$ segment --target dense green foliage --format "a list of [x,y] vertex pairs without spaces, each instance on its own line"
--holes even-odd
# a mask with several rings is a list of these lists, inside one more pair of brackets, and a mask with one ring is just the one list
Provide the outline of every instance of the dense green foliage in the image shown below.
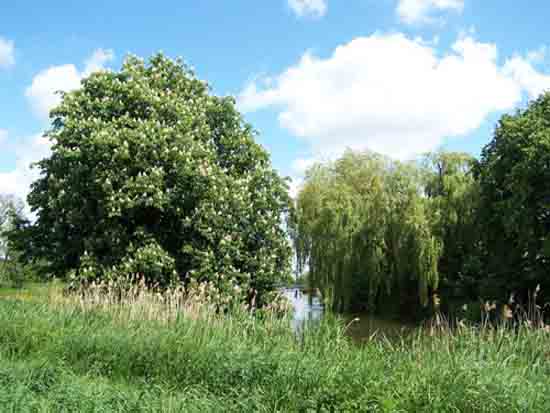
[[61,104],[52,111],[53,126],[46,136],[53,141],[52,156],[38,163],[42,176],[33,185],[28,201],[38,218],[35,223],[25,228],[23,245],[33,258],[44,258],[49,264],[49,271],[59,277],[70,276],[84,280],[140,273],[149,281],[164,285],[176,280],[211,281],[223,289],[232,290],[237,283],[245,293],[268,291],[290,271],[290,247],[280,223],[289,206],[287,185],[272,168],[268,154],[254,140],[254,133],[237,112],[233,99],[212,96],[206,84],[198,79],[180,62],[156,54],[147,64],[135,57],[129,57],[119,72],[98,72],[83,80],[81,88],[64,95]]
[[492,299],[504,302],[514,293],[517,302],[526,304],[530,291],[541,288],[545,303],[550,289],[550,117],[550,93],[529,104],[527,109],[501,118],[492,141],[484,148],[480,162],[466,154],[441,152],[427,155],[416,163],[403,164],[369,153],[346,153],[339,161],[316,165],[310,169],[296,203],[295,224],[292,234],[296,248],[300,270],[309,267],[310,283],[322,288],[337,311],[355,310],[364,307],[379,308],[381,303],[394,302],[393,309],[410,315],[411,297],[418,296],[416,314],[420,309],[418,304],[426,305],[428,293],[434,292],[434,304],[438,306],[440,294],[447,310],[450,302]]
[[0,306],[0,411],[75,412],[176,412],[452,412],[546,412],[550,410],[548,345],[549,335],[543,330],[519,329],[516,334],[506,330],[486,331],[466,328],[454,334],[448,333],[432,337],[414,336],[395,343],[377,340],[356,347],[342,333],[342,328],[328,318],[316,329],[307,329],[302,340],[297,341],[283,320],[260,320],[237,314],[225,317],[220,323],[182,318],[168,325],[150,321],[123,322],[107,313],[79,311],[73,308],[51,308],[45,304],[3,300]]
[[481,190],[481,204],[480,212],[484,244],[483,259],[487,280],[486,292],[495,295],[503,295],[512,291],[525,295],[528,290],[534,290],[539,283],[547,298],[550,290],[550,94],[545,94],[529,105],[527,109],[518,112],[514,115],[503,116],[499,123],[493,140],[484,148],[477,173]]
[[340,160],[311,168],[297,200],[294,237],[300,268],[308,266],[311,282],[322,289],[333,301],[333,307],[338,311],[348,311],[364,304],[372,309],[394,292],[398,293],[399,306],[404,310],[410,310],[417,302],[427,305],[430,292],[437,288],[439,281],[438,266],[442,250],[441,241],[432,223],[434,212],[429,198],[422,194],[423,171],[415,165],[392,161],[376,154],[347,152]]
[[438,152],[426,155],[421,164],[424,177],[422,184],[423,191],[428,198],[430,208],[429,219],[435,235],[442,246],[438,267],[440,282],[439,290],[444,299],[444,305],[446,308],[450,300],[476,299],[480,296],[479,281],[483,273],[479,252],[482,245],[480,237],[478,212],[479,208],[479,186],[474,177],[473,170],[477,162],[470,155],[459,153]]

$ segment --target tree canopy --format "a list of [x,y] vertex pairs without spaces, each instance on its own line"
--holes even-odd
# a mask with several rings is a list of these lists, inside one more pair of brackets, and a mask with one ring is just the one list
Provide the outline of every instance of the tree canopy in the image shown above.
[[300,268],[308,267],[311,280],[322,287],[326,295],[330,296],[337,311],[348,311],[365,305],[373,309],[394,290],[403,290],[409,292],[400,296],[406,306],[416,303],[427,304],[429,291],[437,288],[439,280],[438,262],[441,252],[441,243],[430,224],[428,199],[422,194],[422,175],[416,165],[397,162],[373,153],[356,153],[348,151],[342,158],[334,162],[316,165],[308,171],[304,185],[297,199],[294,238]]
[[402,163],[371,153],[348,152],[337,161],[316,165],[309,170],[296,202],[295,227],[292,233],[295,244],[300,269],[309,268],[310,281],[324,288],[337,310],[344,311],[366,305],[374,309],[392,298],[401,304],[401,311],[411,307],[402,305],[414,294],[422,305],[426,303],[428,294],[436,290],[444,296],[446,302],[456,299],[468,301],[482,299],[506,300],[514,293],[517,301],[526,303],[529,291],[541,291],[545,301],[550,289],[550,111],[550,94],[545,94],[524,109],[501,118],[492,140],[484,149],[479,161],[467,154],[443,152],[428,154],[416,162]]
[[212,96],[206,83],[200,80],[179,60],[174,61],[158,53],[147,62],[135,57],[128,57],[119,72],[98,72],[83,80],[80,89],[63,95],[62,103],[51,112],[52,128],[46,134],[53,144],[51,157],[37,163],[42,175],[32,186],[28,202],[37,217],[37,221],[25,229],[33,257],[45,258],[54,274],[88,280],[100,277],[115,277],[121,274],[142,274],[148,281],[166,284],[176,279],[210,281],[222,288],[240,287],[244,290],[266,291],[289,272],[291,250],[280,221],[290,208],[286,182],[273,170],[267,152],[253,140],[255,133],[236,110],[233,98]]
[[550,94],[544,94],[538,99],[530,103],[527,108],[512,115],[505,115],[500,120],[492,140],[483,150],[477,173],[481,191],[481,202],[480,215],[484,224],[482,229],[485,247],[484,264],[493,294],[502,295],[512,292],[534,291],[539,284],[543,291],[550,292]]
[[472,297],[476,295],[479,275],[482,271],[479,262],[479,253],[482,248],[480,237],[478,212],[479,206],[479,186],[473,171],[476,165],[476,161],[470,154],[453,152],[440,152],[424,155],[420,165],[424,178],[423,186],[425,194],[429,199],[429,217],[434,233],[441,242],[443,248],[439,263],[439,269],[441,276],[440,290],[444,290],[446,298],[454,296],[461,297]]

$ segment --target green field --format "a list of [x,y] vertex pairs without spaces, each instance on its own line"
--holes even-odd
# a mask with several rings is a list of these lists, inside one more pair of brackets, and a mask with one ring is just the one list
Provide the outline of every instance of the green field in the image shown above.
[[327,319],[318,327],[308,329],[302,337],[296,338],[288,326],[288,320],[257,319],[241,313],[230,315],[192,318],[183,316],[173,321],[131,319],[105,311],[81,310],[77,306],[51,304],[46,297],[60,287],[41,287],[32,285],[21,290],[1,290],[0,307],[0,412],[354,412],[550,412],[550,369],[549,334],[542,329],[520,328],[516,330],[463,328],[458,332],[419,333],[396,343],[378,338],[360,346],[350,343],[337,320]]

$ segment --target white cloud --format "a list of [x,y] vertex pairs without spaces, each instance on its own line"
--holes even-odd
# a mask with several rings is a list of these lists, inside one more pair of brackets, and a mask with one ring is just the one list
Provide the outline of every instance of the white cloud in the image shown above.
[[104,69],[106,63],[113,59],[113,52],[109,50],[97,49],[85,62],[85,68],[81,73],[74,64],[68,64],[57,66],[53,66],[38,73],[33,79],[31,84],[26,90],[25,94],[28,99],[35,114],[41,118],[47,118],[51,109],[60,103],[61,97],[59,91],[67,92],[79,88],[81,80],[85,77],[89,76],[92,72]]
[[[51,67],[40,72],[33,79],[32,84],[26,89],[26,95],[37,115],[44,118],[48,116],[50,109],[59,104],[60,98],[56,91],[70,91],[80,87],[81,80],[93,72],[103,69],[107,63],[113,59],[113,51],[98,49],[84,62],[84,68],[82,72],[77,69],[75,65],[69,64]],[[51,145],[50,141],[41,135],[35,135],[20,140],[18,143],[5,140],[2,150],[11,152],[16,161],[14,169],[7,172],[0,173],[0,193],[13,194],[20,198],[25,199],[30,189],[30,185],[39,177],[39,171],[35,168],[31,168],[31,164],[49,156]],[[0,141],[3,134],[0,130]]]
[[527,59],[532,63],[539,63],[543,62],[546,57],[548,50],[548,48],[545,44],[537,49],[528,52],[527,55]]
[[510,73],[512,62],[500,67],[497,62],[497,50],[496,45],[478,42],[471,37],[460,37],[446,54],[442,55],[431,45],[419,39],[411,39],[402,34],[375,34],[369,37],[358,38],[337,48],[331,56],[325,59],[306,53],[297,64],[273,79],[272,86],[260,86],[263,82],[253,82],[245,87],[238,100],[241,109],[251,111],[270,106],[278,108],[280,125],[295,135],[309,141],[313,152],[332,156],[348,147],[354,149],[369,149],[400,158],[406,158],[439,146],[446,137],[464,135],[477,129],[490,113],[511,109],[521,101],[525,85]]
[[[550,76],[540,73],[531,63],[533,60],[533,56],[530,52],[526,59],[518,56],[514,57],[506,62],[503,70],[518,83],[528,94],[531,99],[538,97],[542,93],[550,90]],[[535,60],[539,58],[538,56]]]
[[300,175],[303,175],[307,170],[309,168],[315,164],[318,160],[316,158],[312,157],[313,158],[298,158],[293,161],[292,166],[292,170]]
[[301,17],[308,16],[317,17],[321,17],[325,15],[327,11],[327,0],[288,0],[288,4],[291,9],[295,12],[297,16]]
[[31,164],[49,156],[51,146],[50,141],[45,138],[41,135],[36,135],[24,139],[19,143],[14,146],[13,151],[16,161],[15,168],[11,171],[0,173],[0,194],[12,194],[24,200],[29,192],[31,183],[35,181],[39,176],[39,171],[35,168],[31,168]]
[[98,49],[93,52],[93,53],[85,62],[85,68],[83,73],[83,77],[87,77],[92,73],[98,71],[104,70],[106,64],[114,59],[114,53],[112,50]]
[[0,143],[1,143],[7,139],[7,134],[8,134],[6,130],[2,129],[0,129]]
[[15,53],[14,42],[0,37],[0,68],[7,68],[15,64]]
[[442,20],[438,17],[441,12],[455,11],[454,12],[462,13],[464,6],[464,0],[399,0],[396,11],[400,20],[407,24],[432,23]]
[[71,64],[54,66],[40,72],[33,78],[32,83],[26,90],[25,95],[29,100],[32,108],[36,115],[42,118],[47,118],[51,109],[60,103],[61,97],[58,92],[63,91],[67,92],[76,89],[80,86],[81,75],[75,66]]

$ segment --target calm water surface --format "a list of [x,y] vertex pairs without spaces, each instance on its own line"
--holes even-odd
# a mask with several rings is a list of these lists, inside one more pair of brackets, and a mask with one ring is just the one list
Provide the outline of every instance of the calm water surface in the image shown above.
[[[384,319],[368,314],[357,314],[347,315],[346,319],[350,320],[349,326],[346,331],[356,341],[364,341],[374,335],[385,336],[389,338],[393,338],[403,336],[412,330],[415,326],[395,320]],[[284,295],[291,301],[294,309],[294,316],[292,322],[293,329],[298,332],[306,322],[314,322],[321,319],[325,310],[321,297],[313,292],[309,292],[300,287],[291,287],[283,290]],[[358,319],[358,321],[351,321],[351,320]]]

